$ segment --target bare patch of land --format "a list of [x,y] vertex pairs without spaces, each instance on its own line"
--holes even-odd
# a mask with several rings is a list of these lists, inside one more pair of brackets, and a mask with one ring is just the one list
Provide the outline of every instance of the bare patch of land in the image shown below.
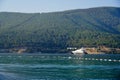
[[100,47],[87,47],[85,48],[87,53],[90,54],[99,54],[103,53],[110,54],[119,54],[120,52],[120,48],[113,48],[102,46],[98,46]]

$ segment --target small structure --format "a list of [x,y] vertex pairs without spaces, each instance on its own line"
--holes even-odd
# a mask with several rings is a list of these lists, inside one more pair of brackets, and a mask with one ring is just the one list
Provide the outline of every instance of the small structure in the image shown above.
[[78,49],[74,51],[71,52],[74,54],[88,54],[85,49],[86,48],[81,47],[83,48]]

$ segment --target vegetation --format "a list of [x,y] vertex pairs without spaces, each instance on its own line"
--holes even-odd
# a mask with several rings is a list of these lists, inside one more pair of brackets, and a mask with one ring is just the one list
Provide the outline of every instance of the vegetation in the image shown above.
[[0,48],[13,48],[18,47],[16,48],[23,47],[29,48],[33,49],[33,48],[41,50],[48,49],[64,49],[64,48],[72,46],[72,47],[91,46],[97,46],[102,45],[110,47],[116,47],[120,48],[120,8],[110,7],[102,7],[100,8],[80,9],[76,10],[72,10],[60,12],[46,13],[21,13],[4,12],[0,12]]

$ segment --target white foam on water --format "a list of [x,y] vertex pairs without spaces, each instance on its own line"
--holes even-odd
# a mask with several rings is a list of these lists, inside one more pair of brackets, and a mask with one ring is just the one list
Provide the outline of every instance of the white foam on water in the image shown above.
[[88,60],[88,58],[85,58],[85,60]]
[[107,59],[104,59],[104,61],[107,61]]
[[96,60],[98,60],[97,58]]
[[108,61],[113,61],[110,59],[108,59]]
[[111,61],[116,62],[120,62],[120,60],[113,59],[115,60],[109,59],[105,59],[99,58],[101,59],[93,58],[83,58],[79,57],[75,58],[69,57],[69,59],[73,58],[71,59],[76,59],[87,60],[91,60],[102,61],[106,61],[113,62]]
[[113,60],[115,62],[118,60]]
[[92,60],[95,60],[93,57]]
[[100,59],[100,61],[103,61],[103,59]]
[[79,57],[79,59],[83,59],[81,58]]
[[120,63],[120,60],[118,60],[119,61]]
[[69,59],[73,58],[69,56],[68,59]]
[[[120,60],[117,60],[113,59],[115,60],[109,59],[101,59],[89,58],[85,58],[83,59],[85,60],[94,60],[99,61],[97,60],[103,61],[107,61],[112,62],[110,61],[116,62],[120,62]],[[84,58],[81,58],[78,59],[82,59]]]
[[88,60],[91,60],[91,58],[88,58]]

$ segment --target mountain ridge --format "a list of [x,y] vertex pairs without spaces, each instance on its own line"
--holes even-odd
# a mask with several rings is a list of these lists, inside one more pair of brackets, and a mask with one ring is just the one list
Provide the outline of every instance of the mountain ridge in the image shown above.
[[118,7],[97,7],[99,8],[80,9],[63,11],[61,12],[39,13],[26,13],[0,12],[0,48],[5,48],[24,47],[33,47],[41,49],[55,49],[62,49],[71,46],[75,47],[88,46],[98,46],[102,45],[112,47],[120,47],[120,17],[119,12],[120,14],[120,8]]

